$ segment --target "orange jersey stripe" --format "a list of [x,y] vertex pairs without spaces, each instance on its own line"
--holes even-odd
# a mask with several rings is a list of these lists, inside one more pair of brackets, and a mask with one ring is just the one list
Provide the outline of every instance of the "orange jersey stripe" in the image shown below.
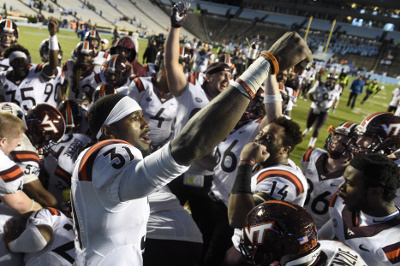
[[132,145],[127,142],[122,140],[114,139],[108,139],[110,140],[105,140],[98,143],[91,147],[82,159],[80,165],[79,164],[78,179],[81,181],[92,181],[92,170],[93,165],[98,153],[99,153],[101,149],[108,145],[120,143],[124,143],[130,145]]
[[99,74],[97,74],[96,73],[95,78],[96,83],[101,83],[102,80],[101,79]]
[[140,81],[140,77],[139,79],[138,77],[134,79],[134,81],[137,87],[139,92],[143,92],[145,89],[143,84],[141,80]]
[[304,192],[304,188],[302,184],[298,178],[297,177],[297,176],[290,172],[283,170],[271,170],[263,173],[257,178],[257,183],[260,183],[262,180],[273,177],[281,177],[286,179],[293,183],[295,185],[297,193],[300,194],[301,194]]
[[304,153],[303,157],[303,161],[305,162],[309,162],[311,155],[311,154],[314,149],[309,149]]
[[60,211],[54,208],[50,207],[46,207],[43,209],[47,209],[53,216],[61,216],[61,215]]
[[38,64],[35,70],[35,73],[37,73],[41,71],[43,66],[42,62],[41,64]]
[[189,74],[188,81],[194,85],[195,85],[196,81],[196,79],[194,75]]
[[59,166],[57,166],[55,173],[55,175],[63,180],[70,185],[71,185],[71,174]]
[[396,264],[396,263],[400,262],[400,241],[389,246],[383,248],[383,252],[384,251],[387,258],[392,264]]
[[0,172],[0,176],[3,180],[5,182],[11,182],[18,179],[19,178],[23,177],[23,175],[24,175],[22,170],[18,165],[14,165],[14,166],[6,170]]
[[40,163],[40,159],[37,153],[36,152],[26,151],[14,151],[10,152],[12,158],[14,162],[26,162],[33,161],[39,164]]
[[329,203],[329,207],[334,207],[335,203],[338,198],[338,192],[340,191],[338,191],[334,194],[333,195]]

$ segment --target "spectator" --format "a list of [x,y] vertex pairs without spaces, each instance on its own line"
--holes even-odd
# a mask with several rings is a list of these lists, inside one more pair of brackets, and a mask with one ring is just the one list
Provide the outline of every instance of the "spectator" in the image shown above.
[[154,63],[155,61],[158,50],[157,47],[157,43],[155,39],[153,39],[149,45],[147,47],[143,55],[143,63]]
[[354,80],[350,86],[350,90],[351,90],[348,100],[347,105],[347,107],[349,107],[351,103],[351,109],[353,109],[356,101],[357,96],[363,92],[365,83],[363,79],[364,77],[363,75],[359,75],[357,79]]

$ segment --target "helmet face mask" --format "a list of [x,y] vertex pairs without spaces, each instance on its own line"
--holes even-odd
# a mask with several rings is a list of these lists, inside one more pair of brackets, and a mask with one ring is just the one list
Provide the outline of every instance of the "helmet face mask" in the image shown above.
[[18,39],[19,31],[19,30],[15,22],[9,19],[2,19],[0,22],[0,37],[1,45],[4,47],[8,47],[13,44],[16,44]]
[[282,262],[282,259],[291,261],[311,258],[311,260],[316,259],[318,255],[315,254],[318,250],[317,232],[315,224],[310,214],[307,213],[304,208],[284,202],[272,200],[263,203],[255,207],[248,214],[243,228],[242,235],[239,247],[244,259],[252,265],[269,265],[275,262]]
[[82,121],[82,114],[81,109],[77,103],[73,100],[66,100],[62,102],[58,108],[58,109],[61,113],[64,119],[66,126],[67,131],[70,132],[74,132],[78,131]]
[[[40,46],[39,50],[42,62],[44,63],[49,62],[49,51],[50,53],[49,44],[49,39],[44,39],[46,40],[43,40]],[[58,43],[59,50],[58,51],[58,59],[59,65],[62,61],[62,59],[63,53],[60,44]]]
[[104,74],[105,74],[106,81],[107,83],[112,85],[117,88],[125,84],[130,76],[131,74],[131,70],[132,70],[130,65],[124,57],[118,54],[116,54],[108,61],[107,66],[107,67]]
[[57,142],[65,133],[66,128],[64,119],[62,115],[59,110],[50,105],[46,104],[38,104],[28,111],[26,115],[27,130],[26,134],[34,146],[38,149],[48,145],[50,141]]
[[391,113],[387,112],[379,112],[371,115],[363,120],[361,124],[356,128],[357,139],[356,144],[353,151],[354,154],[365,153],[380,153],[388,155],[392,153],[396,150],[400,143],[400,117],[395,116]]
[[101,38],[99,34],[96,30],[89,30],[85,35],[84,41],[89,41],[95,50],[98,50],[101,40]]
[[78,44],[75,50],[75,55],[77,59],[77,64],[84,68],[88,68],[92,66],[92,60],[94,56],[94,48],[92,44],[88,41],[85,41]]
[[335,159],[343,158],[348,159],[353,158],[353,151],[355,143],[355,133],[357,124],[352,122],[345,122],[334,128],[331,126],[327,129],[330,133],[325,142],[325,146],[324,147],[327,151],[330,158]]

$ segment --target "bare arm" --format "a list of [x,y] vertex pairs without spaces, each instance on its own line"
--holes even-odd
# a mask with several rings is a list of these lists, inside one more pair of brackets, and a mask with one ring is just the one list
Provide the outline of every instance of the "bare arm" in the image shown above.
[[45,189],[39,179],[34,180],[34,181],[24,184],[23,189],[24,192],[31,198],[43,206],[48,207],[57,207],[57,201],[53,195]]
[[31,199],[22,191],[17,191],[19,192],[4,195],[1,199],[5,204],[19,213],[22,214],[32,211],[35,211],[41,209],[42,207],[41,205],[35,202]]
[[259,128],[262,129],[274,119],[278,117],[282,116],[282,101],[278,101],[268,100],[272,97],[281,97],[280,91],[279,88],[279,84],[276,79],[276,75],[269,75],[265,82],[264,95],[265,93],[264,100],[264,108],[266,112],[265,116],[260,124]]
[[[179,45],[180,27],[179,25],[182,25],[187,15],[188,10],[191,5],[186,5],[182,3],[178,3],[173,9],[171,16],[172,25],[168,34],[165,45],[165,49],[164,60],[165,68],[168,69],[167,74],[168,82],[171,94],[177,97],[181,95],[186,89],[187,81],[182,67],[179,63],[179,53],[180,49]],[[175,21],[180,18],[182,20],[178,22]]]
[[58,42],[56,37],[56,33],[58,28],[58,20],[52,17],[49,21],[48,25],[48,29],[50,34],[49,45],[50,50],[49,51],[49,63],[44,65],[43,71],[42,73],[46,76],[44,77],[50,78],[54,76],[56,74],[58,62],[58,50],[59,52]]
[[253,163],[258,164],[268,159],[270,155],[267,151],[265,146],[264,146],[254,142],[246,145],[243,149],[240,156],[240,160],[236,177],[229,200],[228,207],[228,216],[231,227],[238,228],[242,228],[247,215],[250,210],[262,201],[259,196],[254,197],[251,191],[251,182]]

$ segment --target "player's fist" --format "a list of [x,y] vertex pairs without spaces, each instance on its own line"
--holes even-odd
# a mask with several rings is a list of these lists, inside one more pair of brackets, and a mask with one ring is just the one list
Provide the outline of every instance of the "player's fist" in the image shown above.
[[186,2],[177,2],[179,3],[175,4],[172,10],[171,17],[171,26],[177,28],[181,27],[186,19],[187,17],[190,6],[190,4]]
[[57,19],[53,17],[51,17],[48,22],[48,28],[50,35],[50,36],[54,36],[56,33],[58,29],[59,24]]
[[312,61],[312,53],[308,47],[304,39],[299,36],[296,32],[287,32],[277,41],[275,42],[269,50],[269,53],[273,54],[277,60],[279,65],[279,70],[285,70],[289,68],[294,66],[295,73],[299,73],[301,71],[306,68],[307,64]]

